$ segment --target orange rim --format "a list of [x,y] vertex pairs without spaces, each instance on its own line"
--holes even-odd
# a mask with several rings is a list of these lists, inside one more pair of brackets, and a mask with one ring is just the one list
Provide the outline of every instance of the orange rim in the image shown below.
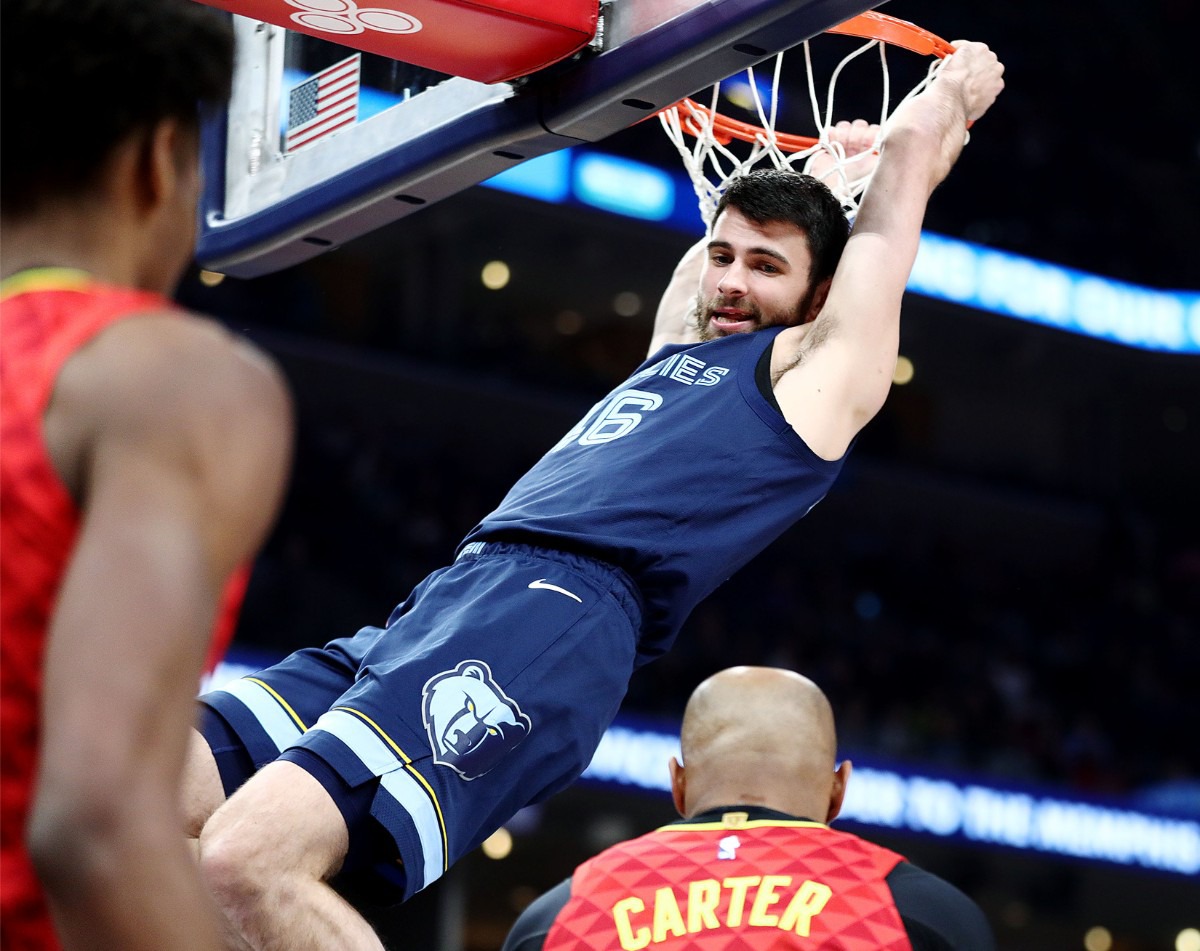
[[[879,40],[893,46],[904,48],[920,55],[944,58],[954,51],[953,46],[942,38],[910,22],[872,11],[867,11],[831,28],[824,32]],[[689,98],[685,98],[667,109],[679,108],[682,129],[692,135],[697,137],[702,131],[698,116],[707,118],[706,126],[711,123],[713,139],[725,146],[735,139],[751,143],[771,138],[763,127],[728,117]],[[797,152],[812,148],[819,142],[817,138],[776,132],[773,137],[775,144],[784,152]]]
[[954,51],[953,46],[942,38],[910,22],[873,11],[868,11],[831,28],[825,32],[882,40],[890,45],[900,47],[921,55],[944,58]]

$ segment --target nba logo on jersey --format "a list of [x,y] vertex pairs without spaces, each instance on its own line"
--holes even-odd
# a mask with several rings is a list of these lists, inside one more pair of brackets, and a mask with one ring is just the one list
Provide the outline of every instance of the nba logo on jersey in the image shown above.
[[723,837],[718,844],[717,860],[732,860],[736,858],[736,851],[740,846],[740,839],[735,835],[730,835]]
[[435,764],[451,767],[464,779],[470,781],[483,775],[493,768],[504,755],[520,744],[531,730],[531,720],[495,681],[488,665],[479,659],[460,662],[454,669],[436,675],[426,682],[422,692],[422,714]]

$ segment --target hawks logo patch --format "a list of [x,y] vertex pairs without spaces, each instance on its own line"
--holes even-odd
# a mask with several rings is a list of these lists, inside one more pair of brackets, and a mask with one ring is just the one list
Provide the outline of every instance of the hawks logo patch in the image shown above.
[[452,670],[435,675],[427,681],[422,692],[422,713],[435,763],[452,768],[468,781],[482,776],[494,767],[502,757],[521,743],[531,730],[531,721],[495,681],[488,665],[481,660],[468,660],[460,663]]

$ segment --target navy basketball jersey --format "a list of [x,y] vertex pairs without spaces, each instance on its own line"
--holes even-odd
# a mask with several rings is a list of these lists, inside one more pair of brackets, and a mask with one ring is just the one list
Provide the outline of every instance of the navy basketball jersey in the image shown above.
[[589,555],[625,570],[640,589],[646,606],[638,656],[642,663],[666,650],[693,607],[824,498],[843,462],[823,460],[812,452],[756,384],[756,368],[782,327],[697,344],[664,346],[624,383],[596,405],[514,486],[497,508],[472,530],[464,542],[515,541]]

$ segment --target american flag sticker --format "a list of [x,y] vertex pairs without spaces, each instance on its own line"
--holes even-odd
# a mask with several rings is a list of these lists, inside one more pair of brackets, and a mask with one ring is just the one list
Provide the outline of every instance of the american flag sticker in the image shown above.
[[288,153],[312,144],[332,133],[355,123],[357,119],[361,56],[357,54],[323,70],[290,91],[284,151]]

